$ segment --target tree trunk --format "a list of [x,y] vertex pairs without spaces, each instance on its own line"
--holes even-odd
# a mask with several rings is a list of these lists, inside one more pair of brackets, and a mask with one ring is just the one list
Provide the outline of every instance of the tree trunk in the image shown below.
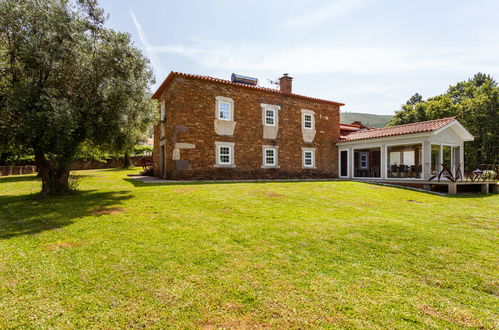
[[41,195],[62,195],[70,193],[71,191],[69,184],[69,177],[70,171],[69,166],[67,166],[63,163],[54,164],[47,160],[44,154],[35,152],[35,159],[39,173],[39,175],[42,179],[42,188]]
[[130,167],[131,164],[130,161],[128,152],[124,154],[124,160],[123,167],[126,168]]

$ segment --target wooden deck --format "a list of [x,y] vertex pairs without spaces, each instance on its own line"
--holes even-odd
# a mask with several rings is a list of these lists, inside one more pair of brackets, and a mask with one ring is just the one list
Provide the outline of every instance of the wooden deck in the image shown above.
[[457,187],[461,185],[481,185],[481,192],[486,194],[496,192],[498,191],[498,181],[472,181],[470,180],[453,182],[449,180],[429,180],[407,179],[368,179],[356,178],[355,181],[378,183],[382,183],[394,185],[398,184],[402,186],[411,185],[421,185],[423,189],[430,190],[432,185],[446,185],[448,188],[448,194],[453,195],[457,194]]

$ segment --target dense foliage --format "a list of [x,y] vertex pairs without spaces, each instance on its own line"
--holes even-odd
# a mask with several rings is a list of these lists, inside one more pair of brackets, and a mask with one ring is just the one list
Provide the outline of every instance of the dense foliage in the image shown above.
[[489,75],[478,73],[472,78],[449,87],[446,93],[425,100],[417,93],[401,107],[401,110],[397,112],[388,125],[396,125],[436,119],[453,116],[457,116],[459,120],[476,139],[465,147],[466,164],[471,168],[484,164],[499,164],[499,88],[497,82]]
[[95,0],[45,0],[35,1],[13,0],[0,0],[0,142],[4,151],[13,146],[32,150],[43,181],[42,193],[47,194],[65,193],[69,191],[68,179],[70,165],[82,143],[88,143],[105,149],[125,152],[136,144],[137,136],[149,128],[154,116],[154,105],[146,94],[153,80],[148,61],[132,44],[129,35],[105,28],[106,17]]

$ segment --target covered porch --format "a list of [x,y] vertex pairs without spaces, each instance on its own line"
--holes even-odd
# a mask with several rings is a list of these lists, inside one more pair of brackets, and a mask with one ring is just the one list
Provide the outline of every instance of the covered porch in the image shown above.
[[351,133],[343,137],[337,145],[338,149],[339,178],[380,182],[392,182],[393,184],[426,186],[431,185],[448,185],[448,193],[457,193],[457,186],[466,184],[483,185],[482,192],[488,192],[497,188],[490,182],[472,181],[464,179],[464,153],[465,141],[473,141],[473,136],[454,118],[444,118],[446,119],[375,129],[366,129]]

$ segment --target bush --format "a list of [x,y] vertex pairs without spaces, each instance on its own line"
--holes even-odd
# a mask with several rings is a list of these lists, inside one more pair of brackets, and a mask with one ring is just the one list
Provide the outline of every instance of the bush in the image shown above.
[[133,156],[139,156],[150,155],[152,154],[153,148],[152,146],[144,145],[136,145],[133,150],[132,155]]

